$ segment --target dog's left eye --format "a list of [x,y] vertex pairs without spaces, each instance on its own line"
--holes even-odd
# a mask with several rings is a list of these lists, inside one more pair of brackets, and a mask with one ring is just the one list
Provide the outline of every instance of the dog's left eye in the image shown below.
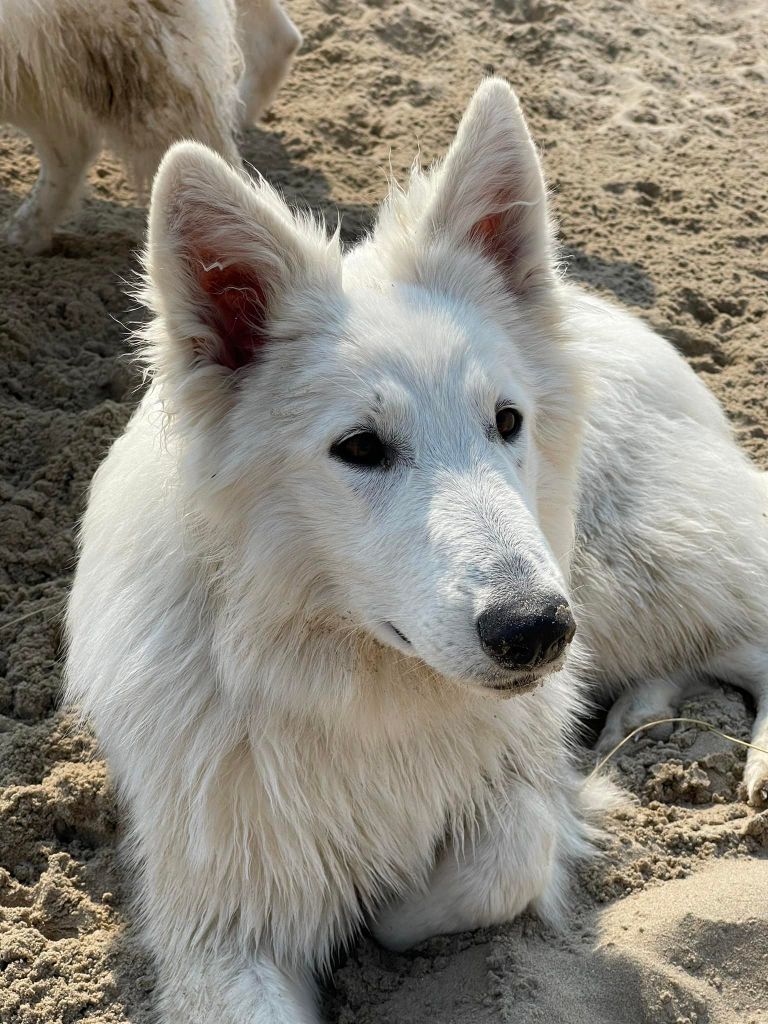
[[510,441],[514,439],[520,431],[522,424],[522,414],[516,409],[512,407],[503,407],[496,412],[496,426],[499,433],[503,440]]
[[386,468],[388,461],[387,449],[381,439],[374,432],[361,432],[335,443],[330,449],[332,456],[351,465],[373,468],[377,467]]

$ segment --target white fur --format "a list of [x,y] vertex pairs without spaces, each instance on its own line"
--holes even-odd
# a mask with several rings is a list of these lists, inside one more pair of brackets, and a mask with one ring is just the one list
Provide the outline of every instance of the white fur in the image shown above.
[[6,232],[9,242],[33,254],[49,248],[54,230],[76,204],[88,166],[104,144],[127,164],[140,191],[145,189],[170,143],[192,137],[211,147],[233,163],[240,162],[234,136],[238,128],[258,119],[271,101],[300,42],[300,35],[276,0],[100,0],[4,0],[0,6],[0,119],[17,125],[32,138],[42,165],[34,190],[12,217]]
[[[571,581],[586,657],[580,671],[601,694],[624,694],[611,710],[599,747],[605,753],[638,724],[674,714],[680,700],[714,678],[735,684],[751,693],[759,709],[752,739],[768,750],[768,638],[765,623],[768,606],[768,475],[756,468],[736,445],[726,417],[713,396],[670,345],[645,326],[606,302],[573,294],[571,318],[581,337],[580,349],[593,370],[592,397],[581,470],[576,546]],[[745,780],[748,800],[756,806],[768,802],[768,755],[752,749],[748,754]]]
[[[583,609],[592,556],[602,581],[612,578],[600,560],[599,505],[583,491],[610,492],[613,469],[600,463],[604,441],[640,437],[637,425],[671,406],[662,362],[677,375],[667,431],[709,415],[745,481],[753,472],[728,440],[716,405],[666,344],[633,319],[557,282],[541,168],[516,101],[507,84],[495,79],[480,86],[443,166],[390,197],[369,240],[345,257],[319,226],[292,215],[265,182],[249,183],[200,145],[178,145],[165,157],[154,186],[147,254],[147,298],[156,316],[143,345],[152,387],[94,479],[69,611],[68,700],[82,706],[104,747],[128,813],[146,937],[158,957],[165,1024],[294,1024],[316,1021],[309,976],[366,921],[383,943],[401,949],[432,934],[504,921],[528,907],[555,918],[566,894],[568,864],[589,849],[589,818],[607,798],[602,783],[581,783],[570,761],[570,730],[580,702],[577,675],[559,660],[540,670],[504,669],[484,653],[475,624],[479,613],[498,602],[534,602],[554,592],[578,602],[581,632],[622,665],[614,615],[630,597],[592,589],[596,608]],[[392,443],[391,468],[372,471],[349,466],[331,454],[335,441],[361,430],[374,430]],[[494,430],[499,401],[523,411],[523,430],[508,444]],[[674,516],[681,533],[661,549],[667,558],[696,547],[696,518]],[[673,573],[683,604],[705,581]],[[621,549],[621,587],[632,587],[632,550]],[[653,486],[626,467],[639,499]],[[668,509],[677,501],[676,485],[662,472]],[[644,403],[642,412],[620,397],[626,389]]]

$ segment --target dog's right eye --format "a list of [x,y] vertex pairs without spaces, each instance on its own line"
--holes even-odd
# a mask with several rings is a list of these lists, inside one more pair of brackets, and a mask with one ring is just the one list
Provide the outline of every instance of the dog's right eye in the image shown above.
[[388,455],[386,447],[380,438],[374,432],[362,432],[350,436],[332,445],[330,451],[332,456],[350,465],[372,468],[386,468],[388,464]]

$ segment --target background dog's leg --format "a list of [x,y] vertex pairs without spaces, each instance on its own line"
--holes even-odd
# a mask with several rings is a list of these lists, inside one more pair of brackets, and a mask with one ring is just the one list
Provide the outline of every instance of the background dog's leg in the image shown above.
[[390,949],[403,950],[434,935],[478,928],[510,920],[530,906],[548,917],[556,915],[567,884],[566,863],[568,848],[577,846],[580,839],[568,798],[559,805],[523,782],[512,783],[479,836],[458,847],[449,846],[435,864],[426,890],[392,903],[381,910],[372,926],[373,933],[380,943]]
[[310,979],[282,970],[266,957],[257,957],[247,960],[241,955],[228,955],[204,951],[160,967],[159,1024],[319,1024],[313,985]]
[[238,0],[238,40],[244,57],[245,67],[238,86],[238,91],[241,104],[241,126],[245,128],[260,118],[270,104],[277,90],[287,73],[293,56],[301,44],[301,35],[298,30],[277,0]]
[[[707,666],[708,673],[751,694],[756,703],[756,715],[752,735],[752,742],[768,751],[768,648],[757,644],[744,643],[711,661]],[[768,754],[750,748],[747,755],[744,779],[748,801],[755,806],[768,806]]]
[[51,128],[23,126],[34,142],[40,159],[39,175],[33,190],[11,217],[6,232],[7,241],[29,254],[42,253],[50,247],[54,230],[74,208],[79,196],[88,166],[98,151],[98,141],[85,127],[71,126]]

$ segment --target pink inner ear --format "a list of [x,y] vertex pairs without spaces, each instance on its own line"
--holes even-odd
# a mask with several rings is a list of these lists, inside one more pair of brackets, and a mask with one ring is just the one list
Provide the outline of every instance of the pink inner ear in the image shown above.
[[486,254],[495,260],[502,269],[513,265],[517,255],[514,234],[510,229],[504,230],[505,213],[497,213],[484,218],[477,222],[472,229],[470,236],[471,241],[479,244]]
[[497,236],[501,225],[503,214],[497,213],[486,217],[476,223],[472,230],[471,236],[473,241],[477,241],[483,244],[493,243],[494,238]]
[[[512,267],[520,254],[521,240],[518,222],[513,212],[515,204],[515,193],[510,189],[498,189],[486,199],[486,208],[496,211],[477,221],[470,232],[470,241],[477,244],[504,269]],[[524,211],[517,216],[525,217]]]
[[215,331],[220,341],[220,346],[216,354],[216,361],[234,371],[252,362],[267,339],[264,328],[266,316],[267,293],[263,282],[252,267],[240,263],[223,267],[212,253],[196,253],[195,272],[197,283],[208,300],[201,311],[203,320]]

